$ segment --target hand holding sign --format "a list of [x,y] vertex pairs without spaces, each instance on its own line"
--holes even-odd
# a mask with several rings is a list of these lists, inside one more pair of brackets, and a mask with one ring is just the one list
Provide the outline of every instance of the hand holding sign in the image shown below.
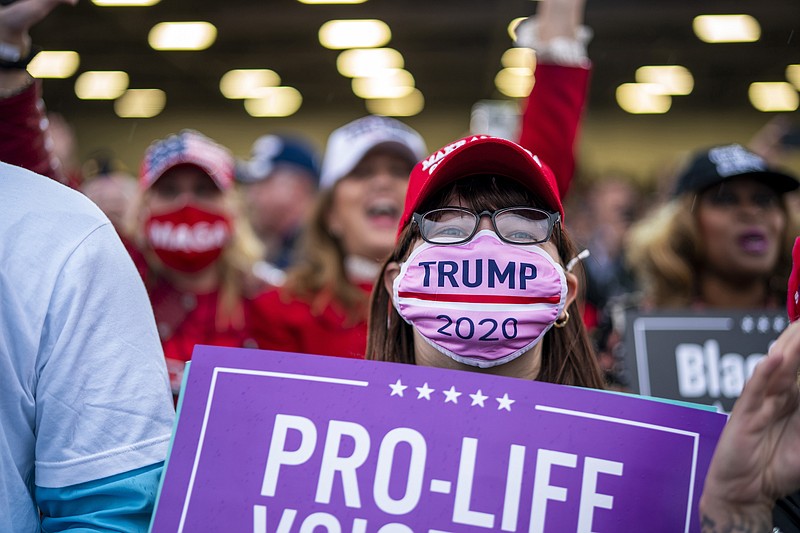
[[768,356],[759,364],[736,404],[717,447],[706,481],[700,506],[703,531],[721,531],[731,524],[748,525],[751,531],[769,531],[771,527],[771,511],[775,500],[800,487],[800,455],[796,452],[800,438],[800,394],[797,383],[797,376],[800,369],[800,322],[795,322],[787,328],[771,348]]

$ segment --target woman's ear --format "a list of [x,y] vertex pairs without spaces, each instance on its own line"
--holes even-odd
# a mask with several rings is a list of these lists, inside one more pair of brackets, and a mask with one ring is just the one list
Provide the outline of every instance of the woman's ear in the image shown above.
[[383,274],[383,280],[384,286],[387,292],[390,296],[390,299],[393,292],[393,285],[394,281],[399,274],[400,270],[400,265],[397,261],[392,261],[387,264]]
[[578,277],[572,272],[566,272],[565,275],[567,285],[567,289],[566,302],[564,308],[565,310],[574,302],[578,295],[579,283]]

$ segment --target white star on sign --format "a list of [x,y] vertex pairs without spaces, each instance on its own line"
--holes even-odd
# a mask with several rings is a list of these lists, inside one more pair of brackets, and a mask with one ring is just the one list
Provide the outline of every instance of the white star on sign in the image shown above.
[[502,398],[496,398],[499,404],[498,409],[499,410],[505,409],[510,412],[511,408],[511,404],[515,403],[515,400],[510,399],[506,392]]
[[480,407],[484,407],[484,401],[489,397],[484,395],[480,389],[474,394],[468,394],[472,399],[471,406],[479,405]]
[[392,390],[390,396],[399,395],[397,396],[403,397],[403,391],[409,387],[402,384],[399,378],[396,383],[388,385]]
[[755,326],[753,317],[747,316],[743,318],[741,327],[742,327],[743,332],[748,333],[752,332]]
[[430,394],[436,390],[429,388],[427,382],[421,387],[416,387],[417,392],[418,390],[418,395],[417,399],[425,398],[426,400],[430,400]]
[[442,393],[446,396],[445,403],[451,402],[457,404],[457,399],[462,393],[455,390],[454,386],[450,386],[452,387],[448,390]]

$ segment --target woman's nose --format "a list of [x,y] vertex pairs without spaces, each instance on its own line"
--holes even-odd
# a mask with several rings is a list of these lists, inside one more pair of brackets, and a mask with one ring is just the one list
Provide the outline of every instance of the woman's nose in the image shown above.
[[765,207],[754,200],[750,199],[741,199],[738,205],[738,210],[741,215],[751,217],[758,217],[765,211]]
[[376,172],[370,176],[370,181],[371,185],[379,187],[389,186],[393,181],[393,174],[387,169],[380,168],[376,170]]
[[483,214],[480,218],[478,226],[478,231],[487,230],[494,230],[491,219],[491,216],[487,214]]

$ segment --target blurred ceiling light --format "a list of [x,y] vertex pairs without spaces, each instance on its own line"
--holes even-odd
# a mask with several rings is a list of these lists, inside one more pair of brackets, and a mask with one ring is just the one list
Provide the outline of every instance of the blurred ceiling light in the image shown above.
[[377,71],[392,68],[403,68],[404,64],[404,58],[397,50],[390,48],[373,48],[369,49],[352,49],[346,50],[340,53],[337,59],[337,69],[341,75],[352,78],[373,76]]
[[366,108],[369,113],[387,116],[402,116],[404,117],[418,115],[424,108],[424,98],[421,92],[415,88],[407,95],[401,98],[379,99],[372,99],[366,100]]
[[799,101],[798,93],[794,86],[787,82],[755,82],[750,85],[748,93],[751,104],[758,110],[764,112],[790,112],[798,109]]
[[800,92],[800,64],[793,64],[787,66],[786,71],[786,77],[789,82]]
[[298,0],[300,3],[312,5],[331,4],[360,4],[366,2],[366,0]]
[[254,97],[255,91],[265,87],[271,87],[278,86],[281,81],[280,76],[272,70],[266,69],[237,69],[226,72],[222,77],[220,81],[220,91],[226,98],[233,99],[242,99]]
[[616,97],[618,105],[627,112],[633,114],[662,114],[668,112],[671,106],[671,97],[662,93],[660,85],[647,83],[626,83],[619,86],[616,91]]
[[129,82],[129,78],[128,74],[122,71],[88,71],[81,74],[77,79],[75,83],[75,91],[77,98],[85,100],[112,100],[121,96],[128,87]]
[[753,42],[759,40],[761,32],[760,25],[754,17],[744,14],[733,14],[729,15],[701,15],[694,18],[693,27],[695,34],[703,41],[709,43],[740,42]]
[[660,86],[663,94],[674,95],[687,95],[692,92],[694,84],[693,76],[687,68],[679,65],[663,65],[659,66],[645,66],[641,67],[636,70],[635,78],[638,83],[651,83]]
[[519,24],[528,17],[519,17],[514,19],[508,24],[507,29],[509,35],[512,41],[516,40],[516,29]]
[[149,31],[148,42],[152,48],[158,50],[177,50],[190,51],[205,50],[214,43],[217,33],[216,27],[208,22],[164,22],[156,25]]
[[78,53],[73,51],[43,51],[36,55],[27,67],[27,71],[35,78],[67,78],[73,75],[77,71],[80,61],[80,57]]
[[501,57],[501,63],[504,68],[526,68],[532,70],[534,69],[536,62],[536,56],[534,51],[529,48],[517,47],[506,50]]
[[92,0],[92,3],[100,7],[148,7],[159,3],[161,0]]
[[129,89],[118,99],[114,103],[114,109],[117,115],[122,118],[151,118],[156,116],[162,112],[166,103],[166,95],[163,90],[155,89]]
[[408,71],[401,69],[385,69],[378,72],[373,76],[353,79],[351,84],[353,92],[359,97],[364,99],[387,98],[400,98],[408,95],[413,91],[415,84],[414,78]]
[[388,43],[391,38],[391,30],[385,22],[374,19],[364,19],[360,20],[332,20],[323,24],[319,31],[319,41],[325,47],[331,49],[368,48],[381,47]]
[[251,116],[258,117],[286,117],[291,115],[298,111],[303,101],[301,93],[292,87],[286,86],[280,86],[278,87],[264,87],[258,90],[255,97],[245,100],[244,105],[246,110]]
[[495,84],[498,90],[504,95],[515,98],[523,98],[529,95],[534,83],[533,74],[531,68],[513,67],[507,67],[498,72],[495,78]]

